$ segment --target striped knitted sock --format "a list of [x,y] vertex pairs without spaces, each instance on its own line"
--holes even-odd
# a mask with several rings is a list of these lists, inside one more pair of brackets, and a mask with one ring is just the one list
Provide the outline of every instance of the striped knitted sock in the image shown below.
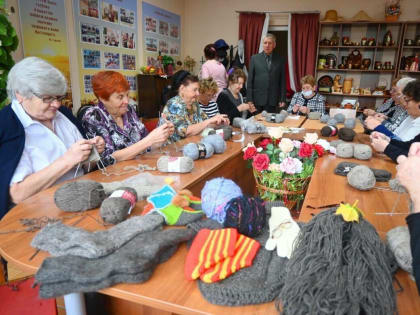
[[236,242],[235,249],[235,254],[231,257],[227,257],[225,260],[221,261],[212,267],[201,274],[200,278],[203,282],[210,283],[216,282],[224,279],[228,277],[237,271],[243,268],[251,266],[254,258],[258,252],[260,247],[260,243],[253,239],[241,234],[238,234],[238,238]]
[[188,253],[185,265],[185,275],[187,280],[194,280],[199,278],[202,273],[220,261],[234,254],[235,250],[235,246],[237,239],[237,230],[232,228],[228,228],[226,229],[213,230],[205,229],[201,229],[194,239]]

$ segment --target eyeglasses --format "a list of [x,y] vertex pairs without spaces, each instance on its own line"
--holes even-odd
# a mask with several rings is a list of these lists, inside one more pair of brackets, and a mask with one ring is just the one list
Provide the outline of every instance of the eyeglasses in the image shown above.
[[65,98],[66,100],[67,94],[60,96],[41,96],[34,93],[31,94],[35,95],[38,98],[42,100],[44,103],[49,104],[54,103],[52,102],[57,101],[61,103]]
[[413,98],[406,96],[404,96],[402,97],[404,101],[408,103],[409,102],[412,100],[413,100]]

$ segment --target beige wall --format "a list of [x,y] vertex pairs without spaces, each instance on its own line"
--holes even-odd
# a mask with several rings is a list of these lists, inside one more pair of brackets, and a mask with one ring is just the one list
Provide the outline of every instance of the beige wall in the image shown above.
[[[328,9],[335,9],[341,17],[349,19],[362,9],[370,16],[375,19],[384,19],[384,14],[385,0],[353,0],[349,1],[339,0],[296,0],[292,1],[278,0],[185,0],[185,25],[187,25],[183,38],[185,45],[184,53],[191,56],[198,62],[203,54],[203,49],[206,44],[213,42],[221,37],[229,44],[235,45],[238,39],[239,23],[239,14],[235,13],[236,10],[247,11],[308,11],[317,10],[321,12],[321,18]],[[420,20],[420,0],[403,0],[401,3],[402,11],[401,20]],[[279,14],[273,14],[269,24],[274,25],[283,25],[287,24],[287,17]]]

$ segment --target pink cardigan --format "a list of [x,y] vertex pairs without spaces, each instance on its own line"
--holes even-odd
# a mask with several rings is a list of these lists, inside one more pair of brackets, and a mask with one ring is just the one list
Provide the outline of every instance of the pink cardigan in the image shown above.
[[216,81],[218,88],[218,92],[215,98],[216,100],[218,95],[223,89],[227,87],[227,75],[225,67],[219,62],[214,59],[210,60],[208,60],[202,65],[201,72],[201,78],[204,79],[211,77]]

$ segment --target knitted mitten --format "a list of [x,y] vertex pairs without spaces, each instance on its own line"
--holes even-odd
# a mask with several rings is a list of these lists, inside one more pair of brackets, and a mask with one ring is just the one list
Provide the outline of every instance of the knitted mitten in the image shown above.
[[149,231],[161,228],[163,223],[163,218],[159,216],[135,216],[114,226],[107,230],[91,232],[78,228],[65,225],[60,222],[48,225],[41,230],[33,239],[31,245],[36,248],[47,251],[54,256],[69,255],[73,255],[91,258],[97,258],[108,254],[114,251],[130,240],[138,234]]
[[208,269],[220,261],[230,256],[233,256],[235,252],[235,247],[237,239],[237,229],[228,228],[227,229],[211,230],[207,229],[203,229],[196,235],[187,255],[185,266],[185,275],[187,280],[194,280],[200,277],[206,269]]
[[[46,258],[43,262],[35,277],[37,282],[40,283],[40,297],[47,298],[59,296],[75,292],[84,292],[97,291],[115,284],[124,282],[131,283],[145,282],[149,279],[155,267],[160,263],[168,259],[174,254],[179,243],[190,240],[194,235],[193,231],[186,229],[169,229],[171,230],[150,231],[139,234],[114,252],[106,256],[94,259],[67,255],[63,256]],[[159,216],[147,216],[160,218]]]
[[241,234],[238,234],[238,238],[235,245],[235,252],[233,256],[225,258],[223,261],[221,261],[214,266],[204,272],[200,277],[203,282],[210,283],[216,282],[224,279],[228,277],[237,271],[243,268],[251,266],[254,258],[256,255],[260,247],[260,243],[251,238]]
[[279,257],[285,257],[290,258],[293,248],[293,244],[299,233],[300,229],[296,222],[291,217],[289,209],[282,207],[273,207],[271,210],[271,216],[269,220],[269,228],[270,234],[265,246],[266,250],[274,250],[277,246],[277,253]]

